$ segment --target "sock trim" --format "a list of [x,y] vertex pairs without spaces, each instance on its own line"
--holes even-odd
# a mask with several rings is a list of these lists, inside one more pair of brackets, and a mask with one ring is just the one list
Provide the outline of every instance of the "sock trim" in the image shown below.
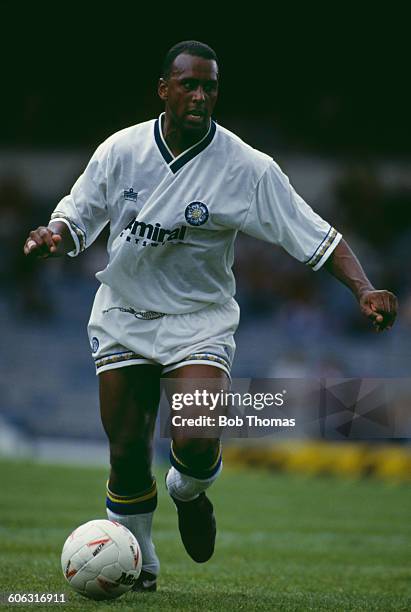
[[221,442],[219,442],[219,449],[216,460],[212,464],[210,467],[201,469],[193,469],[192,467],[188,466],[179,459],[176,454],[173,447],[173,442],[171,442],[170,451],[170,463],[175,469],[183,474],[196,478],[205,480],[210,478],[216,474],[219,470],[221,466],[222,460],[222,449]]
[[107,480],[107,496],[112,502],[119,503],[130,504],[145,501],[152,498],[157,494],[156,481],[154,480],[151,486],[139,493],[131,495],[124,496],[114,493],[109,489]]
[[130,495],[119,495],[110,490],[107,483],[106,507],[115,513],[121,515],[140,514],[152,512],[157,508],[157,491],[156,482],[154,479],[152,484],[149,488],[137,493]]

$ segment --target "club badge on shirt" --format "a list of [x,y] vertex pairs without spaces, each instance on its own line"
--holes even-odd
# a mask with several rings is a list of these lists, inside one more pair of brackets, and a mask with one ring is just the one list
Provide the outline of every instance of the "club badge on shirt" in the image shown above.
[[185,218],[188,223],[193,226],[198,226],[202,225],[206,223],[209,217],[209,212],[207,207],[204,203],[197,201],[189,203],[185,210]]

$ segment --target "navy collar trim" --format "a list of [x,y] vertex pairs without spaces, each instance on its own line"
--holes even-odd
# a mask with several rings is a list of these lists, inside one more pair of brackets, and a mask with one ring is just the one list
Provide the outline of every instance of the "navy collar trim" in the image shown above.
[[206,135],[197,143],[182,153],[177,157],[173,156],[165,142],[161,129],[161,120],[162,114],[155,122],[154,129],[154,135],[156,143],[164,159],[169,166],[170,170],[175,174],[179,170],[191,160],[200,153],[210,144],[214,137],[216,130],[216,124],[211,118],[210,127]]
[[155,140],[160,151],[163,157],[167,164],[169,164],[173,161],[174,157],[173,156],[166,145],[163,139],[160,124],[161,119],[161,115],[155,122],[154,129],[154,134]]

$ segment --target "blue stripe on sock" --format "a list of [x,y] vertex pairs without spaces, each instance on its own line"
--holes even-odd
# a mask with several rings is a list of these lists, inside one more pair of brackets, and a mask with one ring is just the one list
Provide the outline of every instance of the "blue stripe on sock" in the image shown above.
[[171,449],[170,450],[170,463],[176,470],[185,475],[200,479],[209,479],[217,473],[220,468],[222,461],[222,456],[221,452],[217,462],[212,469],[205,469],[201,470],[192,468],[181,463],[177,461]]
[[106,507],[116,514],[123,515],[127,515],[140,514],[152,512],[156,509],[157,505],[157,494],[150,499],[130,504],[127,504],[114,502],[106,496]]

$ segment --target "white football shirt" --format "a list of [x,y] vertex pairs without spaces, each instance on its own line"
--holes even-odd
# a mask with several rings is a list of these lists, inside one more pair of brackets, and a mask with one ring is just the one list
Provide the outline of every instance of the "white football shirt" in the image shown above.
[[287,177],[270,157],[250,147],[231,132],[211,121],[209,131],[203,139],[177,157],[173,156],[163,137],[160,118],[129,127],[114,134],[99,146],[83,173],[74,185],[70,194],[61,200],[52,215],[52,220],[64,220],[70,229],[77,248],[69,254],[73,257],[93,243],[106,224],[110,223],[108,246],[109,262],[105,269],[97,273],[97,278],[123,297],[126,305],[138,310],[147,310],[173,314],[193,312],[211,303],[224,303],[235,294],[235,282],[232,270],[235,237],[239,231],[282,247],[292,256],[316,270],[325,262],[339,242],[341,235],[311,209],[292,187]]

